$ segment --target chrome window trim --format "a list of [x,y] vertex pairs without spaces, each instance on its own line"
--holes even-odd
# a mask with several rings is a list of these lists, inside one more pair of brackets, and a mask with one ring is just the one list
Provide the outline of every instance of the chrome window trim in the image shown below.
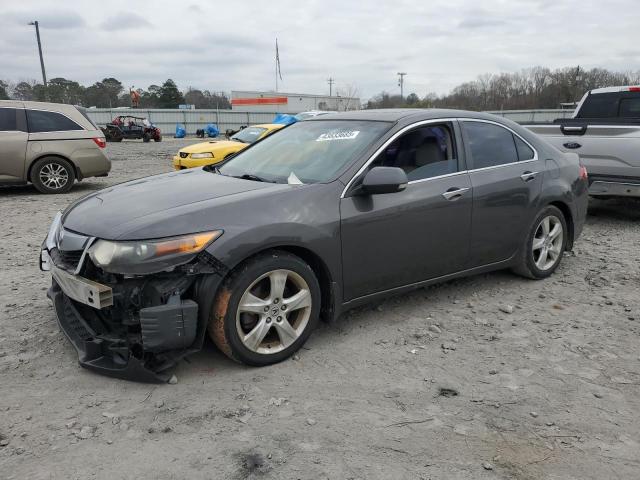
[[539,159],[537,150],[533,145],[512,129],[498,122],[490,120],[464,117],[458,118],[446,118],[423,120],[404,127],[397,132],[375,151],[357,172],[352,177],[343,190],[340,199],[345,198],[345,194],[358,176],[362,174],[365,170],[376,158],[385,149],[396,139],[407,131],[413,128],[436,123],[452,122],[457,121],[461,122],[466,121],[494,124],[505,129],[522,140],[527,145],[531,148],[535,156],[531,159],[475,169],[469,169],[438,176],[420,179],[408,182],[408,185],[424,182],[430,180],[434,180],[462,174],[499,168],[512,165],[536,161]]
[[461,170],[463,171],[459,171],[447,174],[439,175],[437,176],[424,178],[408,182],[408,185],[425,182],[426,181],[439,179],[449,177],[451,177],[463,174],[469,173],[469,171],[467,170]]

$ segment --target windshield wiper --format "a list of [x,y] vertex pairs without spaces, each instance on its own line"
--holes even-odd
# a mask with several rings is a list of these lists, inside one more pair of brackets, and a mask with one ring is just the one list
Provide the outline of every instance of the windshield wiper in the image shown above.
[[238,178],[248,180],[257,181],[262,182],[275,183],[275,181],[268,180],[264,178],[260,177],[256,175],[246,173],[238,176],[234,176],[234,178]]

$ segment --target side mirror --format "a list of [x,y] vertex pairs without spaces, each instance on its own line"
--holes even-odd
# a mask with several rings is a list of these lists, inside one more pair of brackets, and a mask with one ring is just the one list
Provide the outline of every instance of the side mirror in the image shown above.
[[407,174],[401,168],[393,167],[374,167],[366,174],[360,186],[360,194],[383,194],[399,192],[405,189],[408,182]]

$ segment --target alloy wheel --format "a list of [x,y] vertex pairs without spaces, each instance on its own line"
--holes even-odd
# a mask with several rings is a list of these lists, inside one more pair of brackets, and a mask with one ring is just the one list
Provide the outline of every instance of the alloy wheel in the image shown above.
[[554,267],[560,257],[562,251],[564,236],[563,225],[559,218],[554,215],[550,215],[543,218],[536,228],[532,244],[532,251],[534,262],[537,268],[543,271],[546,271]]
[[272,354],[282,351],[291,345],[302,335],[309,321],[312,308],[312,298],[310,289],[306,281],[298,273],[284,269],[279,269],[265,273],[252,283],[245,291],[240,300],[236,315],[236,326],[239,337],[245,347],[254,352],[262,354]]
[[67,184],[69,180],[69,176],[65,167],[57,163],[47,163],[40,169],[39,178],[43,185],[53,190],[58,190],[64,188]]

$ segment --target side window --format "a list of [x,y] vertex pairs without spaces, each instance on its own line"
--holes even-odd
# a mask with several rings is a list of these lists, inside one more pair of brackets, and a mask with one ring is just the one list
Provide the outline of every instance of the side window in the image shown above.
[[534,158],[535,154],[533,150],[519,137],[515,135],[513,135],[515,142],[519,161],[530,160]]
[[507,129],[494,124],[481,122],[467,121],[462,122],[465,135],[465,139],[469,146],[471,156],[472,168],[476,169],[502,165],[519,161],[513,134]]
[[620,100],[619,115],[620,117],[631,118],[640,118],[640,96],[635,98],[624,98]]
[[589,94],[577,114],[577,118],[613,118],[617,116],[620,93],[600,93],[598,94]]
[[391,143],[372,163],[370,168],[377,166],[400,167],[406,172],[409,181],[420,180],[457,172],[458,170],[452,131],[449,125],[431,125],[417,128],[401,136]]
[[27,110],[27,118],[29,131],[33,133],[42,132],[65,131],[83,130],[83,128],[65,116],[59,113],[47,111],[33,110]]
[[0,108],[0,131],[13,131],[17,130],[16,113],[16,109],[12,108]]

